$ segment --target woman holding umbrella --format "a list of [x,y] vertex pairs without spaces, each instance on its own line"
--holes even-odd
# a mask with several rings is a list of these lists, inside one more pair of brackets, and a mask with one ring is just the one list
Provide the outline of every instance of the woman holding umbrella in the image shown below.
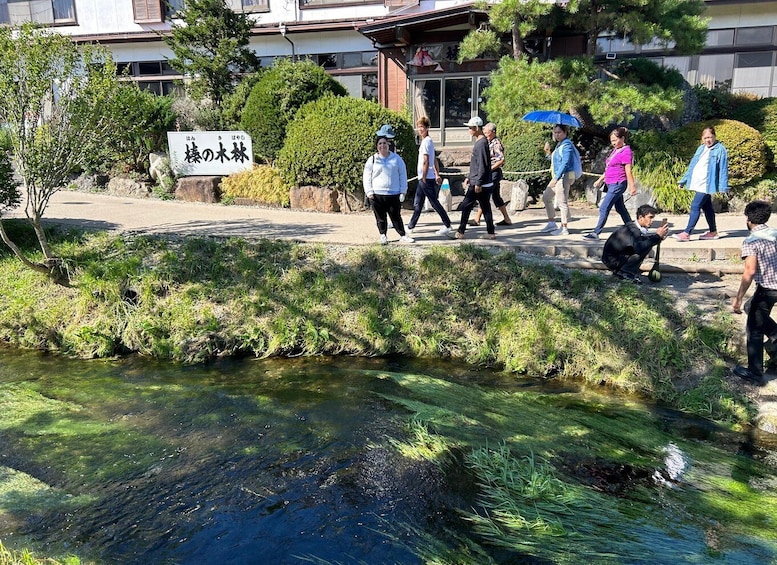
[[[546,154],[551,160],[551,180],[543,194],[543,200],[548,218],[548,224],[541,229],[541,233],[550,233],[554,235],[569,235],[567,227],[569,216],[568,196],[571,185],[582,173],[582,169],[579,153],[568,137],[568,126],[560,123],[553,127],[553,138],[557,144],[551,155],[550,145],[546,142],[544,150]],[[557,200],[561,214],[561,228],[555,221],[555,204]]]

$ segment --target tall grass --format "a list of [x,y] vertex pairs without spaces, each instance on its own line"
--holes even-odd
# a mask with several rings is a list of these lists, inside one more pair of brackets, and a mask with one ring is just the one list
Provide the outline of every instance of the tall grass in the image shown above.
[[[613,283],[599,275],[566,270],[523,260],[511,252],[495,253],[478,247],[433,248],[422,256],[394,247],[340,248],[281,242],[189,238],[184,240],[110,235],[65,234],[54,238],[58,254],[65,256],[75,284],[64,289],[23,268],[9,255],[0,255],[1,310],[0,339],[14,346],[49,350],[80,357],[107,357],[131,352],[184,363],[198,363],[225,356],[357,355],[361,356],[398,355],[451,358],[531,376],[565,378],[610,385],[673,403],[698,385],[700,366],[706,374],[722,375],[735,329],[727,316],[706,320],[689,311],[678,311],[669,296],[653,290]],[[713,404],[687,403],[707,417],[740,421],[753,414],[751,408],[721,381]]]

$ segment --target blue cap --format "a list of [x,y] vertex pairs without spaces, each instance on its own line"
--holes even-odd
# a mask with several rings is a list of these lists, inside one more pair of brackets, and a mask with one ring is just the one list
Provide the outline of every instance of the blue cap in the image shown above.
[[388,124],[384,124],[376,133],[376,137],[383,137],[391,139],[395,138],[395,133],[392,127]]

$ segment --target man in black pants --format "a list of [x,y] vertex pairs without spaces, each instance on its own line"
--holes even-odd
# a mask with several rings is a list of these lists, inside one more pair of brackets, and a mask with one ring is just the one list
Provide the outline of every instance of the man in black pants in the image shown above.
[[469,129],[470,135],[476,140],[472,150],[469,174],[465,181],[467,189],[464,199],[459,206],[461,210],[461,218],[458,230],[449,235],[458,239],[464,239],[469,217],[476,202],[480,204],[486,221],[488,237],[492,240],[495,236],[495,230],[490,202],[493,186],[490,153],[487,140],[483,132],[483,122],[480,117],[474,116],[465,124]]
[[637,220],[620,227],[607,239],[603,250],[602,261],[612,273],[620,278],[641,284],[640,271],[640,265],[653,247],[667,237],[669,229],[666,225],[659,226],[653,234],[647,232],[658,211],[651,206],[646,204],[637,208]]
[[[735,313],[741,313],[742,301],[752,282],[756,282],[756,289],[752,298],[746,322],[748,367],[738,366],[733,371],[735,375],[759,385],[763,385],[763,352],[765,347],[774,362],[777,351],[777,324],[770,316],[773,307],[777,301],[777,230],[766,226],[771,214],[771,205],[764,201],[753,201],[745,207],[746,224],[751,233],[743,242],[741,255],[745,263],[739,289],[732,303],[732,308]],[[768,340],[764,344],[764,336]]]

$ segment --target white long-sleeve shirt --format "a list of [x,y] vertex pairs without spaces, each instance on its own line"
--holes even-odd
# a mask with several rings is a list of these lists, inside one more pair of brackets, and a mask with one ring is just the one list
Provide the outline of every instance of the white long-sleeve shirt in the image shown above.
[[405,163],[396,153],[391,152],[385,158],[376,153],[368,159],[364,166],[363,183],[365,194],[371,196],[376,194],[383,195],[392,195],[405,194],[407,190],[407,173]]

